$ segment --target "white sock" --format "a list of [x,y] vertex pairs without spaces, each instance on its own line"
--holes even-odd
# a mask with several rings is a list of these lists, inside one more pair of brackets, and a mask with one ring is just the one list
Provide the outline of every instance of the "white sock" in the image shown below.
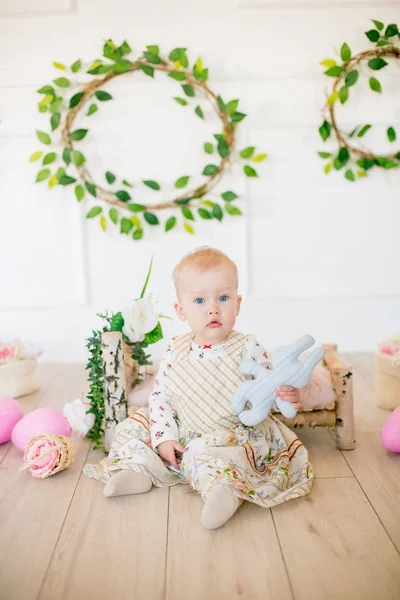
[[130,470],[122,470],[111,477],[105,486],[103,492],[106,497],[121,496],[131,494],[138,494],[147,492],[152,488],[152,483],[150,479],[144,475]]
[[217,483],[210,493],[204,504],[201,521],[203,526],[207,529],[215,529],[220,527],[226,523],[235,513],[243,502],[243,500],[239,499],[229,488]]

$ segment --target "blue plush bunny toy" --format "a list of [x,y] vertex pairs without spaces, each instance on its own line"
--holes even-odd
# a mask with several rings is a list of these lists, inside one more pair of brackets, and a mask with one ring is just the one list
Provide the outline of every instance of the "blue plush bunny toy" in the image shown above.
[[[232,399],[233,411],[238,414],[243,424],[249,426],[254,426],[266,419],[270,412],[274,402],[283,415],[288,418],[292,418],[298,413],[290,402],[284,401],[274,395],[275,391],[282,385],[289,385],[297,388],[301,388],[307,385],[311,377],[313,370],[325,354],[323,349],[318,347],[303,361],[299,360],[299,355],[305,350],[314,344],[315,340],[310,335],[305,335],[293,344],[276,349],[272,357],[272,370],[268,370],[253,360],[244,358],[240,364],[239,370],[246,375],[246,381],[239,385],[233,394]],[[246,409],[247,404],[252,406]]]

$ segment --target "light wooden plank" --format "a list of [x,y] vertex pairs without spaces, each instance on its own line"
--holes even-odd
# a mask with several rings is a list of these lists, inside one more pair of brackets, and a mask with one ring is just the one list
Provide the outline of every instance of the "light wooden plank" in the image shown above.
[[[39,364],[37,368],[37,373],[40,389],[34,393],[17,399],[25,415],[39,405],[41,400],[47,392],[51,382],[55,379],[58,367],[54,365],[43,365]],[[12,446],[11,442],[0,445],[0,464]]]
[[356,480],[352,478],[339,478],[335,479],[316,480],[310,495],[292,502],[285,503],[272,510],[279,538],[292,584],[296,600],[337,600],[338,598],[368,600],[395,600],[399,599],[400,583],[400,557]]
[[314,469],[316,478],[349,477],[353,475],[341,452],[336,447],[334,439],[327,428],[309,428],[305,428],[296,430],[297,435],[309,452],[309,459]]
[[253,600],[260,599],[292,599],[292,595],[281,552],[271,516],[270,510],[245,503],[225,526],[215,531],[206,531],[200,523],[203,500],[191,491],[189,487],[179,485],[170,489],[170,502],[167,571],[166,576],[166,599],[171,600],[190,600],[248,598]]
[[[0,556],[0,597],[9,600],[25,600],[36,599],[78,480],[89,449],[89,440],[81,440],[77,446],[77,453],[75,461],[71,468],[45,480],[34,479],[28,472],[22,472],[18,470],[22,463],[22,452],[13,446],[1,464],[0,475],[0,513],[1,533]],[[79,396],[86,386],[86,374],[82,365],[64,365],[47,391],[40,399],[40,404],[61,408],[65,402],[70,401]]]
[[[160,599],[164,597],[164,578],[168,509],[168,489],[153,489],[147,494],[108,498],[103,497],[103,484],[82,474],[39,596],[40,600],[95,599],[99,600],[143,598]],[[99,451],[91,451],[87,462],[98,462],[105,455]]]
[[359,434],[357,442],[357,449],[353,452],[346,453],[346,459],[360,484],[378,515],[391,538],[400,552],[400,456],[385,449],[380,441],[380,433],[375,432],[366,434]]

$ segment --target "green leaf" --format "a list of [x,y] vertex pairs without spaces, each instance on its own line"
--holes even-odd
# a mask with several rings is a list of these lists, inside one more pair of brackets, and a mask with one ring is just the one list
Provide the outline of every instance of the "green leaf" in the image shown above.
[[74,62],[71,66],[71,71],[74,73],[78,72],[80,70],[81,66],[81,61],[79,58],[78,60]]
[[207,164],[202,173],[203,175],[208,176],[213,176],[217,174],[219,169],[217,165],[213,164]]
[[373,29],[366,32],[365,33],[365,34],[370,41],[374,43],[378,41],[380,37],[380,33],[376,30]]
[[144,340],[144,344],[145,343],[149,345],[156,343],[162,339],[163,338],[163,334],[161,326],[159,322],[158,322],[155,328],[150,332],[145,334]]
[[73,150],[73,159],[74,163],[78,166],[80,166],[86,162],[85,156],[79,151],[77,150]]
[[128,187],[131,188],[135,187],[131,184],[131,183],[124,179],[123,181],[122,179],[122,183]]
[[225,139],[221,139],[219,142],[217,147],[219,155],[223,158],[227,157],[229,154],[229,147]]
[[83,92],[79,92],[77,93],[71,97],[69,106],[72,108],[78,105],[82,98],[84,97],[85,93]]
[[54,87],[47,85],[44,86],[37,90],[37,93],[48,95],[55,95],[55,92]]
[[84,197],[85,193],[84,188],[80,185],[78,184],[75,188],[75,195],[78,201],[81,201]]
[[239,101],[240,100],[236,99],[231,101],[226,105],[226,111],[230,114],[232,114],[236,112],[239,102]]
[[98,109],[97,105],[93,103],[94,104],[91,104],[88,110],[87,115],[88,116],[92,115],[93,114],[98,111]]
[[99,90],[95,92],[95,94],[96,98],[100,101],[108,101],[112,99],[112,97],[108,92],[101,90]]
[[186,219],[194,221],[195,219],[195,218],[190,208],[186,206],[183,206],[181,209],[182,213]]
[[398,27],[396,24],[389,24],[386,29],[385,32],[385,37],[389,38],[394,36],[398,35],[399,32]]
[[339,97],[339,93],[336,91],[329,96],[327,103],[328,101],[328,105],[333,105]]
[[64,70],[66,69],[66,66],[64,64],[57,62],[53,61],[53,64],[57,69]]
[[50,136],[46,133],[38,130],[36,130],[36,134],[40,142],[41,142],[46,145],[50,145],[51,144],[51,140]]
[[350,157],[349,153],[346,147],[341,147],[338,154],[338,158],[343,165],[345,165],[349,159]]
[[175,216],[171,216],[167,221],[165,225],[165,231],[167,232],[174,228],[176,226],[177,220]]
[[57,86],[61,88],[65,88],[69,87],[71,82],[70,81],[69,79],[62,77],[54,80],[53,81]]
[[228,191],[223,193],[222,192],[221,196],[225,202],[230,202],[238,198],[238,195],[235,193],[231,191]]
[[71,160],[71,156],[70,149],[68,148],[64,148],[62,155],[62,157],[64,161],[67,166],[70,164]]
[[212,144],[208,142],[204,143],[204,151],[208,154],[212,154],[214,152],[214,148],[213,144]]
[[49,177],[51,173],[50,169],[46,168],[39,171],[38,174],[36,178],[36,182],[40,182],[43,181]]
[[366,124],[357,134],[359,138],[363,137],[368,130],[372,127],[370,124]]
[[256,163],[258,163],[262,162],[267,158],[268,154],[264,153],[265,154],[260,154],[252,158],[252,161]]
[[128,202],[131,198],[130,194],[125,190],[120,190],[116,192],[115,193],[116,197],[121,201],[124,202]]
[[107,227],[107,221],[105,216],[104,215],[100,217],[100,225],[103,231],[106,231]]
[[180,105],[184,106],[188,104],[188,103],[185,99],[178,97],[174,97],[174,100],[180,104]]
[[223,215],[222,209],[221,208],[218,204],[214,204],[212,208],[212,212],[214,217],[215,218],[219,221],[222,221]]
[[387,135],[390,142],[394,142],[396,139],[396,133],[394,128],[393,127],[389,127],[387,130]]
[[378,58],[370,59],[372,60],[368,61],[368,66],[373,70],[379,70],[385,67],[388,63],[383,59],[379,57]]
[[29,161],[32,162],[37,160],[42,156],[43,152],[39,151],[37,151],[33,153],[30,158]]
[[369,77],[369,83],[371,90],[376,92],[381,93],[382,91],[381,85],[379,81],[375,78],[371,77],[370,79]]
[[132,235],[133,239],[135,240],[139,240],[143,238],[143,229],[139,228],[137,230],[136,228]]
[[79,141],[85,138],[86,135],[88,131],[87,129],[78,129],[71,132],[71,139],[75,141]]
[[225,207],[226,212],[231,215],[233,216],[238,215],[242,215],[242,213],[240,209],[234,205],[228,204]]
[[384,24],[381,22],[377,20],[372,20],[375,25],[380,32],[384,27]]
[[131,219],[130,219],[123,217],[120,222],[120,232],[123,234],[129,234],[133,227],[133,223],[132,223]]
[[248,165],[244,165],[243,169],[246,176],[249,177],[258,177],[258,175],[255,169],[252,167]]
[[343,67],[339,66],[335,66],[330,68],[324,73],[324,74],[331,77],[336,77],[340,76],[343,70]]
[[112,172],[108,171],[105,174],[105,176],[107,181],[110,185],[113,184],[116,179],[116,177]]
[[255,148],[253,145],[252,147],[248,147],[244,149],[240,152],[240,157],[244,159],[247,159],[252,157],[254,153],[255,149]]
[[59,184],[64,186],[72,184],[76,182],[76,178],[72,177],[68,175],[65,175],[59,178]]
[[147,61],[152,64],[160,64],[161,60],[160,57],[155,54],[151,53],[152,52],[145,51],[143,54]]
[[109,216],[111,220],[114,224],[117,224],[118,218],[118,213],[117,209],[113,208],[112,207],[109,211]]
[[57,112],[52,115],[50,120],[51,126],[52,131],[54,131],[58,126],[60,122],[61,117],[60,113]]
[[232,122],[239,122],[243,120],[247,115],[243,113],[239,112],[235,112],[231,114],[231,118]]
[[331,157],[332,154],[329,152],[318,152],[318,155],[322,158],[324,159],[327,158]]
[[357,70],[353,70],[346,74],[345,80],[345,84],[348,88],[349,87],[353,85],[357,82],[358,76],[359,74]]
[[224,113],[226,110],[226,106],[221,96],[219,94],[217,97],[217,101],[220,108]]
[[159,55],[159,46],[157,45],[148,45],[147,48],[148,51],[154,55]]
[[363,158],[356,161],[358,166],[366,171],[373,167],[376,163],[375,160],[367,158]]
[[195,113],[199,118],[204,119],[204,114],[200,106],[196,106],[195,111]]
[[85,184],[86,188],[91,195],[95,197],[97,196],[97,193],[95,185],[90,182],[86,181],[85,180]]
[[347,43],[344,43],[341,48],[341,57],[344,62],[349,60],[351,57],[351,51]]
[[203,208],[199,208],[198,211],[199,216],[203,219],[209,220],[213,218],[212,217],[211,213]]
[[148,65],[141,65],[141,70],[148,76],[153,78],[154,76],[154,68]]
[[187,84],[183,84],[182,87],[183,90],[185,94],[189,97],[194,97],[195,95],[195,91],[193,87]]
[[96,217],[97,216],[102,213],[102,209],[100,206],[96,206],[92,208],[91,208],[87,214],[86,217],[87,219]]
[[[112,66],[112,70],[116,73],[123,73],[129,71],[132,67],[132,63],[128,60],[121,60],[116,63],[116,64]],[[99,71],[100,73],[104,72],[107,67],[99,67]]]
[[345,178],[352,182],[354,182],[356,178],[355,179],[354,171],[353,173],[352,169],[347,169],[345,173]]
[[171,62],[181,61],[182,54],[185,54],[187,48],[174,48],[170,53],[168,57]]
[[330,68],[336,66],[336,61],[332,59],[325,59],[320,62],[320,64],[323,66],[327,68]]
[[185,187],[188,183],[190,179],[190,177],[188,176],[182,176],[184,177],[180,177],[175,183],[175,188],[181,188]]
[[156,191],[159,191],[161,188],[159,184],[155,181],[151,180],[143,180],[143,183],[147,186]]
[[131,212],[135,213],[144,211],[146,208],[146,206],[140,204],[132,203],[133,204],[128,204],[127,207]]
[[144,212],[143,216],[147,223],[151,225],[158,225],[159,223],[158,217],[153,213],[149,212]]
[[56,158],[56,153],[52,152],[47,154],[46,154],[44,158],[43,159],[43,163],[41,164],[45,165],[53,163]]
[[184,228],[189,234],[194,235],[194,229],[190,223],[184,222]]
[[336,170],[340,170],[344,165],[343,164],[337,156],[334,160],[333,165]]
[[119,312],[114,315],[113,316],[111,320],[110,327],[111,332],[122,332],[122,331],[124,324],[124,319],[122,316],[121,312]]
[[54,96],[51,94],[47,94],[49,95],[45,95],[39,104],[39,107],[46,107],[54,100]]
[[64,168],[60,167],[57,169],[56,176],[59,179],[66,175],[65,170]]
[[61,97],[56,97],[52,103],[50,105],[50,112],[55,113],[60,111],[63,102],[63,98]]
[[331,171],[332,167],[332,164],[331,163],[327,163],[324,167],[324,171],[326,175],[327,174]]
[[339,97],[341,104],[344,104],[347,100],[349,95],[349,91],[347,86],[345,85],[340,89],[339,93]]
[[182,72],[178,71],[173,71],[169,73],[168,76],[178,81],[182,81],[186,80],[186,74]]
[[398,162],[390,159],[386,157],[377,157],[376,161],[378,165],[386,169],[389,169],[396,168],[399,166]]
[[331,133],[331,126],[329,122],[325,120],[319,129],[319,132],[321,137],[323,141],[327,141],[325,140],[328,139]]

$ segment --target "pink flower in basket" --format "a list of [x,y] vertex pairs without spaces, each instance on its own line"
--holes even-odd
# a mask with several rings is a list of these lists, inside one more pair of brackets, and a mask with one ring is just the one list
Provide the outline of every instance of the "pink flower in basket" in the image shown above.
[[393,356],[400,354],[400,344],[398,344],[386,341],[379,344],[379,351],[384,354],[388,355]]
[[46,478],[56,473],[65,469],[72,464],[75,456],[75,446],[68,436],[46,433],[33,436],[30,440],[25,450],[24,457],[24,463],[20,470],[29,470],[34,478]]
[[0,362],[4,362],[8,361],[13,360],[16,358],[16,349],[14,345],[12,344],[8,344],[10,345],[0,345]]

